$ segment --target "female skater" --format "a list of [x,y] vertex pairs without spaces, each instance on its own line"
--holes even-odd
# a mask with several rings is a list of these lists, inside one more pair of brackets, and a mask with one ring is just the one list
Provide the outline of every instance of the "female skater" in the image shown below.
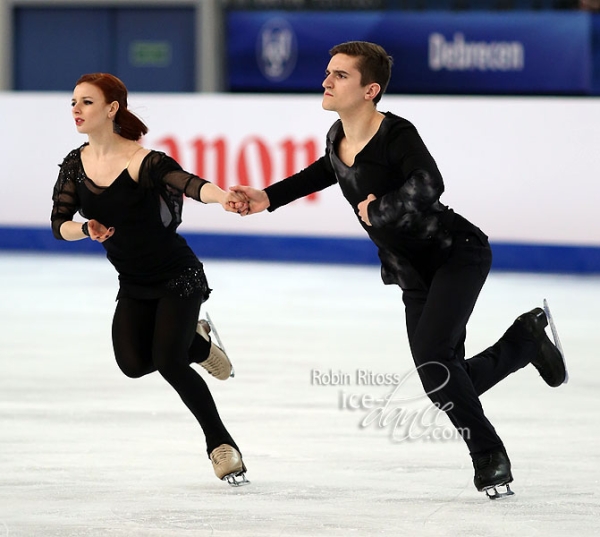
[[[95,73],[82,76],[77,82],[72,97],[72,113],[78,133],[87,134],[88,141],[68,154],[63,162],[54,188],[51,221],[53,234],[58,239],[72,241],[89,238],[102,244],[119,277],[119,288],[112,329],[113,348],[118,366],[127,377],[138,378],[156,371],[172,386],[198,421],[205,435],[208,454],[217,477],[233,485],[244,483],[246,469],[238,447],[222,422],[211,394],[204,380],[189,364],[198,363],[217,378],[224,380],[233,374],[231,365],[224,351],[210,341],[208,322],[198,320],[201,304],[208,299],[210,291],[201,263],[177,230],[182,218],[183,195],[205,203],[219,203],[226,209],[241,196],[225,192],[215,185],[183,170],[174,160],[163,153],[144,148],[138,142],[148,129],[127,107],[127,90],[123,82],[111,74]],[[83,223],[72,221],[77,211],[87,220]]]

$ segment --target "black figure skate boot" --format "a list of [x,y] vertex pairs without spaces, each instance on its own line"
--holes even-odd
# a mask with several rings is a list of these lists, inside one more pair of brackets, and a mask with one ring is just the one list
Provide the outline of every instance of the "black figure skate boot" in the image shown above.
[[[473,464],[475,472],[474,483],[478,491],[483,491],[491,499],[496,499],[514,494],[510,488],[509,484],[514,480],[511,471],[511,463],[504,449],[500,448],[487,454],[473,458]],[[497,487],[506,487],[506,491],[499,492]]]
[[[568,381],[568,376],[561,346],[546,302],[544,299],[544,309],[538,307],[518,317],[516,322],[521,324],[530,334],[536,341],[538,345],[538,352],[535,358],[531,362],[536,368],[545,382],[552,387],[557,387]],[[553,335],[556,345],[551,342],[546,333],[545,329],[550,320]]]

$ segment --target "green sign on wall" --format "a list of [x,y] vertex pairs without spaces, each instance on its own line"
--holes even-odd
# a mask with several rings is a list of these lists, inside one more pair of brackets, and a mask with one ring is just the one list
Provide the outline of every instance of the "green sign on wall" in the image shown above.
[[172,49],[170,41],[156,41],[138,40],[131,42],[129,50],[129,56],[131,64],[136,67],[166,67],[171,64],[172,56]]

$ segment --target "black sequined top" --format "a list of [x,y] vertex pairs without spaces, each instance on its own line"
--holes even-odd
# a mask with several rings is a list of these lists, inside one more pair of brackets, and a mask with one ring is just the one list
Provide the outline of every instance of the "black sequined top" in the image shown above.
[[[360,223],[377,247],[382,267],[382,278],[385,284],[398,284],[404,289],[418,289],[427,288],[433,273],[448,258],[454,235],[458,233],[476,233],[487,239],[478,228],[440,202],[440,197],[444,191],[443,179],[435,162],[413,124],[387,111],[378,131],[368,143],[356,156],[352,166],[345,165],[336,153],[339,142],[344,135],[341,120],[336,121],[327,134],[325,155],[302,171],[265,189],[270,201],[269,212],[294,200],[338,183],[344,196],[352,207]],[[371,227],[364,224],[358,215],[358,205],[372,193],[377,199],[369,204],[368,210]]]
[[60,228],[63,223],[72,219],[77,211],[86,219],[95,219],[107,227],[115,227],[114,235],[102,243],[108,258],[118,272],[120,285],[119,297],[126,296],[137,298],[157,298],[168,292],[174,292],[183,297],[199,292],[207,298],[210,291],[206,282],[201,263],[183,238],[176,231],[181,222],[184,195],[200,201],[200,191],[207,181],[183,170],[175,160],[161,152],[151,151],[141,163],[138,182],[133,181],[126,168],[109,187],[98,187],[85,173],[81,159],[81,150],[85,144],[67,154],[60,167],[60,171],[54,188],[51,221],[54,237],[61,240]]

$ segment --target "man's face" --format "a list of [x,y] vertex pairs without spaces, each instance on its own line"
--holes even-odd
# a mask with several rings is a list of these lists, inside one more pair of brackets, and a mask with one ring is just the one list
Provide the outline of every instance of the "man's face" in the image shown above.
[[322,84],[324,90],[322,105],[325,110],[340,112],[351,110],[364,103],[371,83],[365,86],[361,85],[361,74],[356,66],[358,58],[339,53],[333,56],[328,65],[326,71],[326,76]]

